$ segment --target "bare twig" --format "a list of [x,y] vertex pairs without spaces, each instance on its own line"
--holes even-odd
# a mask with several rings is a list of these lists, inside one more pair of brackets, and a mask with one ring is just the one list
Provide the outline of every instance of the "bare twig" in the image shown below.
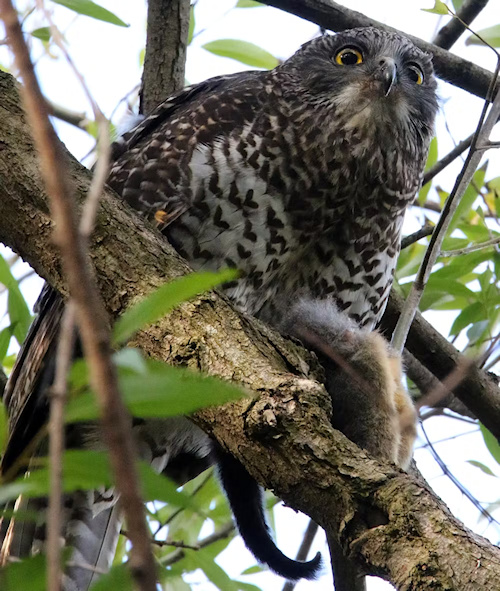
[[60,541],[62,521],[61,513],[62,503],[62,458],[64,450],[64,409],[67,393],[67,377],[72,361],[74,338],[75,307],[70,301],[65,310],[61,326],[57,351],[55,377],[50,394],[49,443],[50,471],[50,489],[47,524],[47,560],[48,564],[47,573],[47,585],[48,591],[59,591],[61,587],[62,574],[60,553],[61,549]]
[[110,149],[110,135],[109,122],[94,99],[81,73],[76,66],[66,47],[65,41],[63,36],[53,21],[50,12],[44,8],[43,0],[37,0],[50,26],[51,34],[54,41],[61,51],[81,86],[91,106],[95,121],[98,127],[98,139],[97,146],[98,158],[94,176],[87,197],[82,213],[82,217],[80,223],[80,231],[84,239],[87,240],[92,231],[99,200],[101,194],[107,178],[111,150]]
[[[171,547],[188,549],[195,550],[200,550],[200,544],[187,544],[181,541],[172,540],[168,539],[164,540],[158,540],[154,537],[150,539],[150,543],[158,547]],[[127,530],[120,530],[120,534],[128,538],[129,538],[129,534]]]
[[424,174],[423,183],[424,186],[466,150],[470,147],[474,136],[474,133],[467,138],[458,143],[452,150],[432,167]]
[[[392,338],[393,347],[398,351],[402,351],[407,337],[410,326],[416,311],[426,284],[441,250],[441,245],[453,216],[464,193],[470,183],[482,157],[482,152],[474,150],[475,145],[481,144],[488,139],[493,128],[500,114],[500,90],[498,90],[492,103],[491,108],[487,116],[486,115],[490,100],[486,100],[477,130],[463,168],[447,200],[435,230],[432,235],[430,243],[402,311]],[[494,80],[497,79],[500,66],[500,61],[498,61]],[[491,93],[495,88],[494,81],[491,86]]]
[[447,396],[455,389],[458,384],[462,382],[464,378],[475,363],[474,359],[463,357],[461,361],[449,375],[441,382],[437,382],[431,391],[430,391],[418,400],[416,404],[417,409],[421,408],[425,406],[435,407]]
[[0,12],[17,65],[23,79],[25,108],[32,127],[46,185],[56,226],[54,236],[61,249],[64,269],[67,275],[70,292],[74,299],[83,346],[88,360],[92,385],[97,394],[103,420],[104,436],[110,451],[111,463],[125,516],[131,532],[132,546],[130,563],[132,575],[138,587],[145,591],[156,591],[155,569],[135,465],[130,459],[136,457],[129,417],[121,400],[112,358],[107,319],[82,241],[77,229],[72,193],[64,167],[65,157],[49,120],[49,112],[37,80],[16,12],[10,0],[0,0]]
[[465,24],[469,25],[488,4],[488,0],[465,0],[456,14],[456,18],[452,18],[447,24],[442,27],[432,42],[443,49],[449,50],[466,29]]
[[498,521],[492,516],[470,492],[467,488],[465,488],[462,484],[451,472],[448,467],[443,461],[435,449],[432,442],[430,440],[427,435],[424,425],[421,423],[420,425],[430,451],[434,459],[441,469],[444,475],[448,477],[451,482],[455,485],[462,494],[468,498],[468,499],[482,515],[484,517],[491,523],[495,523],[500,525]]
[[445,257],[449,257],[458,256],[463,254],[467,254],[473,252],[492,246],[500,244],[500,237],[497,237],[490,240],[481,243],[475,244],[465,248],[448,251],[441,251],[440,256]]
[[83,130],[90,122],[86,116],[84,112],[75,112],[65,108],[65,107],[56,104],[51,101],[48,101],[49,111],[51,115],[73,126]]
[[428,222],[426,222],[423,227],[419,230],[415,232],[410,235],[403,237],[401,243],[401,249],[404,249],[408,247],[423,238],[433,234],[434,226]]
[[[210,535],[199,541],[199,549],[204,548],[222,539],[224,539],[231,535],[235,529],[233,522],[228,522],[220,528]],[[177,550],[160,559],[162,566],[169,566],[183,559],[185,555],[184,549],[178,548]]]
[[[409,351],[405,349],[403,357],[405,371],[408,376],[415,384],[419,391],[419,395],[415,396],[412,392],[412,397],[416,403],[431,392],[443,388],[442,382],[419,361]],[[454,412],[463,416],[476,419],[476,417],[463,402],[458,399],[453,393],[449,393],[434,403],[434,407],[440,409],[447,408]]]

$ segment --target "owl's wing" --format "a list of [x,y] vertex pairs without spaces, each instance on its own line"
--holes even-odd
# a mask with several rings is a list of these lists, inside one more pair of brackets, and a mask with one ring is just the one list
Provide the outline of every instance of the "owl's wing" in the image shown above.
[[127,133],[113,145],[113,161],[107,183],[130,205],[162,230],[190,208],[197,195],[193,185],[193,174],[191,161],[197,150],[208,145],[212,145],[220,138],[231,136],[238,138],[242,129],[255,121],[256,115],[269,99],[265,89],[267,72],[247,72],[217,77],[187,88],[169,98],[162,103],[134,129]]
[[52,384],[54,375],[57,339],[61,319],[64,309],[62,297],[46,283],[35,307],[36,315],[15,364],[4,391],[3,401],[8,411],[10,428],[8,444],[2,462],[2,472],[5,474],[42,429],[48,418],[48,403],[47,390]]

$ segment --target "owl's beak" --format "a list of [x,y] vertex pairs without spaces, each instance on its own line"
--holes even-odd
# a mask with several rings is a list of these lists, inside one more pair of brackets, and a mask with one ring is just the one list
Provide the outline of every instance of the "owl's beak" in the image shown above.
[[397,67],[395,62],[393,58],[388,57],[380,58],[379,65],[379,69],[375,73],[375,79],[379,80],[382,84],[384,91],[385,96],[388,96],[397,78]]

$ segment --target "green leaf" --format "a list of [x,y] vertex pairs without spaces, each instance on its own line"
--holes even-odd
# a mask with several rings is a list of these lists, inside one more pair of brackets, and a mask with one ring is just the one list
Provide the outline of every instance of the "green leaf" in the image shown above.
[[440,0],[435,0],[435,3],[433,8],[429,9],[421,9],[424,11],[435,14],[442,15],[447,15],[449,14],[449,10],[445,3]]
[[195,552],[191,550],[185,550],[186,556],[191,564],[202,569],[209,581],[214,584],[217,589],[221,591],[239,591],[238,584],[230,578],[224,570],[211,558],[210,558],[208,553],[205,548],[204,550]]
[[464,0],[452,0],[452,2],[455,12],[459,11],[462,5]]
[[[438,141],[436,136],[431,141],[428,155],[425,167],[426,171],[430,169],[437,162],[438,158]],[[432,185],[432,181],[428,181],[419,191],[417,200],[418,204],[423,205],[425,202]]]
[[4,359],[7,353],[10,342],[12,335],[12,328],[13,327],[9,326],[5,328],[0,332],[0,364]]
[[31,314],[24,298],[17,284],[17,283],[9,288],[8,301],[8,311],[11,323],[11,328],[16,339],[20,346],[24,341],[32,320]]
[[238,0],[238,1],[235,7],[238,8],[255,8],[264,6],[261,3],[254,0]]
[[13,562],[4,567],[0,574],[0,578],[2,585],[2,591],[46,591],[46,559],[44,555],[39,555],[27,558],[19,562]]
[[482,302],[475,302],[462,310],[455,320],[450,330],[450,336],[454,336],[470,324],[484,320],[487,316],[487,311]]
[[203,48],[216,55],[233,59],[250,66],[266,69],[273,69],[279,64],[279,60],[274,56],[265,50],[252,43],[240,40],[230,39],[221,39],[213,42],[206,43]]
[[454,258],[444,266],[433,273],[432,276],[436,279],[454,279],[463,278],[473,270],[480,264],[486,260],[490,260],[491,256],[490,252],[481,251],[477,251]]
[[195,27],[195,18],[194,5],[191,5],[190,10],[190,17],[188,35],[187,45],[190,45],[192,41],[194,33]]
[[[237,583],[239,591],[261,591],[261,588],[255,585],[248,583],[240,581],[234,581]],[[262,568],[260,572],[264,572]]]
[[[487,43],[493,47],[500,47],[500,24],[487,28],[476,32],[487,42]],[[475,35],[470,35],[466,41],[466,45],[486,45]]]
[[469,341],[469,345],[471,345],[484,340],[488,335],[490,331],[490,320],[484,320],[473,323],[467,332],[467,337]]
[[117,345],[130,339],[134,333],[164,316],[179,304],[188,300],[223,283],[236,279],[240,273],[234,269],[226,269],[217,273],[207,272],[190,274],[163,285],[138,303],[129,308],[118,320],[114,326],[113,335],[114,344]]
[[51,34],[50,27],[40,27],[30,32],[31,36],[37,38],[46,43],[50,42]]
[[0,256],[0,281],[8,290],[8,311],[10,319],[11,330],[20,345],[23,342],[31,322],[31,316],[25,300],[19,288],[18,282],[12,274],[9,266],[2,256]]
[[133,581],[130,574],[130,570],[126,564],[120,564],[112,567],[109,572],[100,577],[92,586],[92,591],[133,591],[134,587]]
[[89,0],[51,0],[55,3],[63,6],[77,13],[102,21],[122,27],[127,27],[130,26],[120,19],[114,14],[101,6]]
[[241,575],[249,575],[264,572],[264,568],[260,565],[257,564],[248,568],[243,571],[242,571]]
[[456,227],[459,229],[466,235],[470,242],[484,242],[490,239],[499,236],[498,232],[494,232],[482,224],[472,224],[466,221],[461,223]]
[[468,460],[467,462],[472,465],[478,468],[484,473],[488,475],[496,477],[496,476],[490,468],[484,464],[478,461],[474,460]]
[[453,230],[457,227],[462,218],[467,214],[472,207],[478,196],[478,191],[483,185],[487,166],[487,162],[483,166],[474,173],[473,179],[465,191],[456,209],[448,228],[447,235],[449,236]]
[[498,464],[500,464],[500,445],[498,441],[494,435],[481,423],[479,423],[480,429],[486,446],[489,451]]
[[427,247],[422,244],[415,243],[402,250],[397,262],[397,268],[396,275],[398,280],[415,274],[420,266],[422,259]]
[[[166,364],[150,359],[145,359],[146,371],[138,373],[129,370],[119,371],[119,382],[125,404],[134,417],[169,417],[186,415],[208,406],[223,404],[238,399],[245,395],[244,391],[233,384],[183,368],[172,367]],[[66,422],[84,421],[98,418],[99,414],[94,397],[88,392],[68,400],[66,411]]]
[[[107,454],[103,452],[87,450],[67,450],[63,457],[63,490],[67,493],[77,490],[90,490],[103,486],[109,487],[113,486],[112,472]],[[147,462],[137,462],[138,471],[141,478],[143,497],[146,502],[157,500],[178,507],[199,511],[199,506],[194,498],[182,492],[177,491],[176,485],[162,475],[156,473]],[[27,498],[47,495],[50,488],[48,458],[37,458],[36,463],[40,467],[31,471],[27,477],[22,477],[10,483],[3,485],[0,489],[0,504],[16,498],[21,494]]]

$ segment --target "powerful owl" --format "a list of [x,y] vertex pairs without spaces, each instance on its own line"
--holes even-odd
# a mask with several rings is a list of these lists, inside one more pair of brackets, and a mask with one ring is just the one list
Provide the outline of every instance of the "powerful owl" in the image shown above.
[[[214,78],[186,89],[167,100],[116,144],[108,184],[142,215],[151,221],[195,269],[239,268],[242,277],[223,288],[237,308],[299,338],[316,351],[326,370],[326,385],[333,399],[334,425],[371,453],[406,466],[409,460],[414,433],[412,405],[401,386],[399,361],[380,336],[372,332],[385,308],[398,255],[403,215],[419,189],[437,108],[436,85],[430,57],[401,35],[364,27],[312,40],[271,72],[254,71]],[[160,472],[177,473],[180,458],[187,474],[191,463],[209,463],[214,456],[243,539],[258,559],[286,578],[313,577],[320,558],[302,564],[286,558],[276,547],[269,534],[260,502],[260,489],[237,461],[212,445],[206,435],[184,418],[143,422],[136,427],[147,457]],[[47,387],[52,381],[54,341],[63,304],[58,295],[46,288],[39,304],[39,312],[4,396],[11,413],[11,434],[3,469],[8,469],[47,417]],[[106,500],[96,491],[67,498],[67,536],[74,549],[74,561],[106,566],[116,543],[119,522],[112,494]],[[17,529],[13,520],[5,538],[3,556],[29,554],[34,538],[43,542],[44,528],[38,524]],[[66,573],[65,589],[88,589],[93,572],[75,566]],[[352,372],[365,376],[364,385],[352,378]],[[86,439],[72,432],[69,439],[81,443]],[[327,353],[335,349],[345,363]]]

